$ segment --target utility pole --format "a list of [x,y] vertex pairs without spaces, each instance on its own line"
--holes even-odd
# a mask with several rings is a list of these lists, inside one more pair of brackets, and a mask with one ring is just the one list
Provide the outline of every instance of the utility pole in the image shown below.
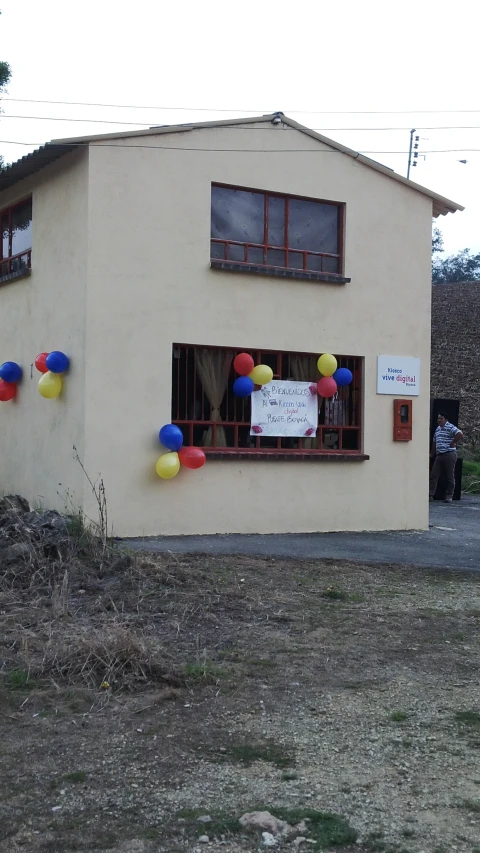
[[408,180],[410,176],[410,169],[417,166],[419,136],[414,136],[416,129],[412,129],[410,132],[410,140],[408,161],[407,176]]

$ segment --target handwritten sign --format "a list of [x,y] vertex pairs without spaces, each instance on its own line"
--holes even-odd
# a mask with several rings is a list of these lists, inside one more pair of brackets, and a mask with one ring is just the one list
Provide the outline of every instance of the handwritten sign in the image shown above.
[[397,395],[400,393],[410,396],[416,396],[420,394],[420,359],[411,357],[403,357],[379,355],[377,361],[377,394],[392,394]]
[[318,399],[315,384],[307,382],[299,382],[284,380],[274,380],[251,394],[251,435],[258,435],[287,437],[307,437],[315,435],[318,424]]

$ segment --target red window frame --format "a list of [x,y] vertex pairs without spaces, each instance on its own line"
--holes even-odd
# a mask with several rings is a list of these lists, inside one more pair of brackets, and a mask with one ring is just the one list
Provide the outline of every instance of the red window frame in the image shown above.
[[[253,188],[242,187],[214,182],[211,187],[217,187],[255,193],[264,196],[264,239],[262,243],[247,242],[211,237],[211,245],[224,245],[224,257],[215,257],[211,250],[211,262],[231,262],[236,265],[253,266],[260,266],[266,268],[287,270],[294,272],[343,277],[344,271],[344,253],[343,249],[344,235],[345,204],[340,202],[288,194],[284,194]],[[333,206],[338,210],[337,243],[338,253],[319,252],[296,248],[288,245],[289,211],[289,200],[297,200]],[[285,213],[284,238],[283,245],[272,244],[268,242],[269,222],[268,218],[269,198],[280,198],[286,202]],[[266,262],[269,249],[285,252],[285,266]],[[244,261],[229,257],[229,246],[237,246],[244,247]],[[335,273],[324,269],[324,259],[333,258],[338,261],[338,268]],[[249,259],[249,253],[251,249],[263,249],[263,263]],[[289,258],[291,254],[302,255],[303,263],[302,267],[294,266],[289,266]],[[312,257],[320,259],[320,270],[308,268],[308,261]]]
[[[18,272],[25,268],[31,269],[31,247],[20,252],[12,255],[12,241],[13,237],[12,220],[12,215],[14,210],[29,201],[31,201],[31,195],[0,211],[0,222],[2,232],[0,246],[0,279],[13,273]],[[3,220],[6,215],[8,219],[7,233],[8,237],[8,249],[6,254],[4,254],[3,241]]]
[[[267,458],[360,457],[364,458],[362,448],[363,440],[362,417],[363,385],[363,357],[336,355],[339,365],[351,369],[354,377],[351,385],[339,389],[338,398],[340,405],[335,413],[330,401],[319,400],[319,424],[316,435],[310,438],[270,438],[250,435],[250,399],[235,398],[232,388],[236,375],[233,366],[233,359],[238,352],[249,352],[257,363],[268,363],[274,370],[274,377],[278,379],[292,378],[298,381],[316,381],[321,377],[315,364],[319,354],[242,348],[210,347],[186,344],[174,344],[172,356],[172,422],[183,430],[185,445],[201,446],[209,456],[225,458],[241,456],[259,458]],[[205,352],[215,354],[219,361],[225,359],[228,381],[219,409],[221,420],[211,419],[212,407],[203,388],[198,369],[198,361]],[[303,374],[300,380],[292,376],[292,359],[307,359],[312,375]],[[217,435],[221,438],[222,434],[227,437],[228,445],[217,442]],[[203,444],[204,438],[208,432],[211,443]]]

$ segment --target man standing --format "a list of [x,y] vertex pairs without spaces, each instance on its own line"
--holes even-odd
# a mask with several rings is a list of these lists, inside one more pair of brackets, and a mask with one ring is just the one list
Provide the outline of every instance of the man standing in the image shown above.
[[454,472],[457,459],[456,446],[458,441],[463,437],[463,433],[455,426],[448,421],[444,412],[440,412],[437,417],[437,427],[434,433],[431,454],[435,459],[430,473],[429,490],[430,502],[434,499],[439,478],[443,474],[446,481],[445,503],[452,503],[455,484]]

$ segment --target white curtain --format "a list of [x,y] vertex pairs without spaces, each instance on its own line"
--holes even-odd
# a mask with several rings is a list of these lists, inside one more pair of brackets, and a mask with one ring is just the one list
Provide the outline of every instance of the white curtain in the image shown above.
[[[199,377],[206,397],[211,407],[210,419],[216,423],[221,423],[220,409],[227,387],[234,353],[228,351],[204,349],[196,350],[196,370]],[[216,426],[216,447],[228,446],[224,427]],[[203,446],[212,446],[213,438],[213,429],[211,425],[203,435]]]

